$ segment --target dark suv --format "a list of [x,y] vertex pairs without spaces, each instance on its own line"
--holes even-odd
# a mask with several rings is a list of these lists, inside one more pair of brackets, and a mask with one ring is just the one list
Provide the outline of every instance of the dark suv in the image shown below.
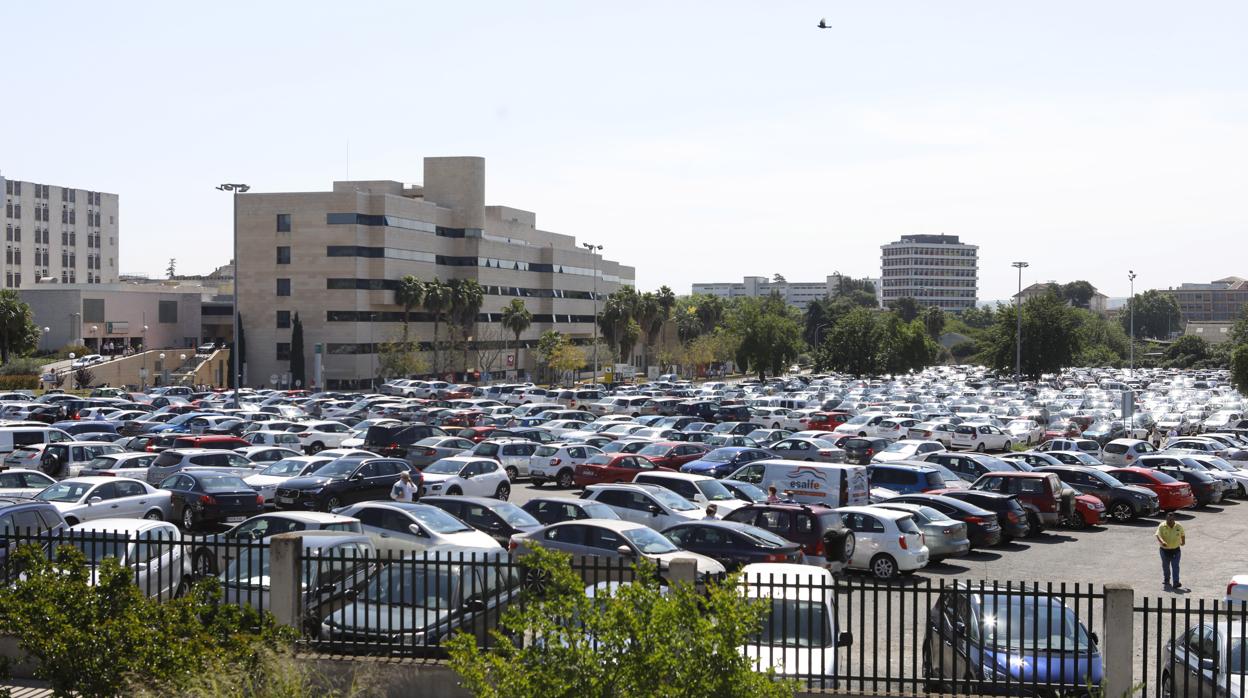
[[54,534],[67,529],[67,524],[61,514],[51,503],[18,498],[0,498],[0,569],[6,569],[4,564],[10,551],[16,547],[17,541],[21,536]]
[[993,472],[984,475],[971,485],[972,490],[1011,495],[1015,497],[1025,510],[1030,536],[1038,535],[1046,526],[1051,527],[1059,525],[1063,519],[1073,514],[1073,489],[1070,493],[1069,502],[1063,495],[1065,490],[1059,477],[1052,473],[1020,472]]
[[413,424],[397,426],[371,426],[366,432],[363,449],[388,457],[401,458],[405,456],[408,447],[420,440],[433,436],[449,436],[447,432],[439,427],[426,424]]
[[405,461],[397,459],[348,457],[337,459],[318,468],[314,473],[289,479],[276,489],[275,500],[278,509],[312,510],[331,511],[351,503],[362,501],[388,499],[390,491],[402,472],[410,472],[413,482],[420,488],[423,478],[421,472],[413,468]]
[[935,452],[923,457],[924,461],[945,466],[967,482],[973,482],[986,473],[991,472],[1007,472],[1028,471],[1032,469],[1030,465],[989,455],[972,453]]
[[851,464],[866,465],[870,464],[873,456],[882,451],[892,443],[888,439],[875,437],[853,437],[845,440],[841,446],[845,451],[845,462]]
[[771,504],[760,503],[747,505],[728,514],[723,519],[756,526],[799,544],[810,562],[817,564],[821,561],[833,563],[843,563],[852,556],[854,544],[852,533],[848,531],[836,510],[827,507],[785,503]]
[[1160,511],[1160,503],[1157,495],[1145,487],[1124,484],[1113,476],[1095,469],[1080,466],[1063,465],[1038,467],[1037,472],[1051,473],[1057,475],[1062,482],[1083,494],[1087,494],[1095,497],[1105,504],[1108,515],[1119,522],[1128,522],[1142,516],[1152,516]]

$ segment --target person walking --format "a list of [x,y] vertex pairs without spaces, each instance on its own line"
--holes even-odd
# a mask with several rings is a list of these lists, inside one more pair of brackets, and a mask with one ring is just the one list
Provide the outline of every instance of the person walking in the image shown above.
[[419,488],[413,481],[409,472],[400,472],[399,480],[396,481],[391,491],[391,499],[401,502],[415,502],[419,495]]
[[1164,522],[1157,527],[1155,537],[1158,542],[1163,574],[1163,588],[1181,592],[1186,591],[1181,584],[1180,573],[1181,547],[1186,544],[1184,528],[1176,521],[1174,512],[1168,512]]

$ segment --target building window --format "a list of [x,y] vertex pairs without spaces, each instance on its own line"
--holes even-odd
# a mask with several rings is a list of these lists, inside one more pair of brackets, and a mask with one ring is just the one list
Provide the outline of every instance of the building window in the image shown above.
[[286,342],[276,343],[276,360],[281,361],[289,361],[291,352],[291,344]]
[[291,248],[288,246],[278,246],[276,249],[276,263],[280,265],[289,264],[291,263]]
[[276,281],[276,295],[280,297],[289,297],[291,294],[290,278],[278,278]]
[[178,323],[178,301],[167,301],[163,300],[158,302],[159,323]]
[[287,310],[278,310],[276,313],[276,327],[279,329],[289,329],[291,326],[291,312]]
[[291,232],[291,214],[276,214],[276,232]]

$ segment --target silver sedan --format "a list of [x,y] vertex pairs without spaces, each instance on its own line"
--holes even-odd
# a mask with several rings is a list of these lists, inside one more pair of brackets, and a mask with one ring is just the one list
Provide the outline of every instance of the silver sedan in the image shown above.
[[966,524],[950,518],[934,508],[912,503],[891,503],[886,500],[871,506],[910,513],[924,535],[924,541],[929,550],[930,559],[934,561],[949,557],[960,556],[970,551],[970,544]]
[[407,448],[405,460],[415,467],[421,469],[443,458],[454,456],[471,449],[476,445],[470,440],[462,438],[449,436],[432,436],[418,441]]

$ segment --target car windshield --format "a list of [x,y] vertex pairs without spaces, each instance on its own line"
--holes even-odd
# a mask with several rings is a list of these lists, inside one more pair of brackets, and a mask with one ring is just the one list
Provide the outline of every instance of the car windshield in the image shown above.
[[540,457],[549,457],[555,455],[559,449],[549,446],[541,446],[534,450],[534,455]]
[[762,630],[751,642],[756,645],[807,648],[834,646],[834,639],[826,605],[822,602],[772,598],[770,612],[764,622]]
[[907,453],[917,448],[917,445],[898,442],[895,442],[883,450],[882,453]]
[[589,518],[611,519],[620,519],[619,515],[609,506],[596,502],[583,502],[581,506]]
[[717,480],[701,480],[695,483],[699,491],[705,496],[708,501],[728,501],[736,499],[731,492],[721,483]]
[[1089,651],[1091,647],[1088,634],[1072,611],[1066,607],[1053,602],[1037,604],[1031,598],[1001,595],[985,595],[981,603],[982,621],[986,644],[1001,648],[1047,651]]
[[424,506],[417,509],[406,510],[409,515],[416,520],[424,527],[436,533],[445,534],[467,532],[475,530],[457,518],[441,509],[431,506]]
[[451,609],[452,600],[456,597],[460,579],[460,574],[447,569],[400,566],[396,565],[383,569],[370,581],[361,595],[362,599],[371,603],[433,609]]
[[657,489],[648,493],[653,497],[668,508],[677,511],[689,511],[699,508],[680,496],[666,489]]
[[1099,480],[1107,486],[1110,487],[1118,487],[1123,486],[1123,483],[1113,476],[1098,470],[1088,469],[1087,474],[1094,478]]
[[204,492],[212,493],[246,491],[251,491],[251,489],[240,477],[229,475],[202,475],[198,478]]
[[429,474],[457,474],[463,469],[466,464],[464,461],[458,461],[447,459],[442,459],[426,467],[423,472]]
[[858,425],[865,424],[870,421],[871,417],[869,416],[856,416],[844,423],[850,425]]
[[663,444],[651,444],[638,451],[638,455],[645,456],[662,456],[667,454],[667,452],[673,447]]
[[733,482],[730,489],[735,492],[739,498],[743,498],[748,501],[756,503],[762,502],[767,499],[767,494],[760,488],[750,483],[738,482]]
[[1248,673],[1248,642],[1243,638],[1232,638],[1230,645],[1230,656],[1228,660],[1228,672],[1232,675],[1239,676]]
[[80,500],[93,486],[87,483],[71,482],[61,482],[43,489],[35,498],[43,501],[72,503]]
[[240,586],[242,585],[268,587],[270,564],[267,545],[266,547],[251,547],[230,562],[224,574],[224,581],[226,585]]
[[79,531],[70,531],[66,538],[66,542],[83,553],[88,564],[92,566],[98,565],[106,558],[110,557],[115,558],[122,564],[126,564],[127,554],[131,552],[130,545],[130,533],[106,533]]
[[620,534],[644,554],[664,554],[680,550],[669,540],[650,528],[640,527],[621,531]]
[[792,545],[790,542],[766,530],[754,527],[751,527],[745,530],[738,530],[737,533],[745,537],[760,547],[780,548]]
[[271,465],[260,472],[259,474],[269,476],[291,476],[298,475],[307,464],[301,461],[290,459],[284,459],[275,462]]
[[718,449],[704,455],[700,459],[706,462],[723,463],[732,462],[735,455],[739,452],[730,451],[722,449]]
[[595,465],[600,465],[604,466],[610,464],[612,460],[612,456],[603,454],[605,455],[597,455],[592,457],[586,461],[586,464]]
[[417,446],[430,447],[438,446],[445,437],[428,437],[418,441],[413,445]]
[[505,522],[514,527],[525,526],[541,526],[540,522],[528,513],[516,505],[508,502],[496,502],[491,504],[491,508],[493,512],[502,518]]
[[315,471],[317,476],[333,478],[342,478],[347,476],[354,472],[361,462],[359,459],[339,459],[328,463]]
[[94,458],[84,466],[86,468],[100,470],[110,469],[116,466],[118,462],[117,460],[112,458],[97,457]]

